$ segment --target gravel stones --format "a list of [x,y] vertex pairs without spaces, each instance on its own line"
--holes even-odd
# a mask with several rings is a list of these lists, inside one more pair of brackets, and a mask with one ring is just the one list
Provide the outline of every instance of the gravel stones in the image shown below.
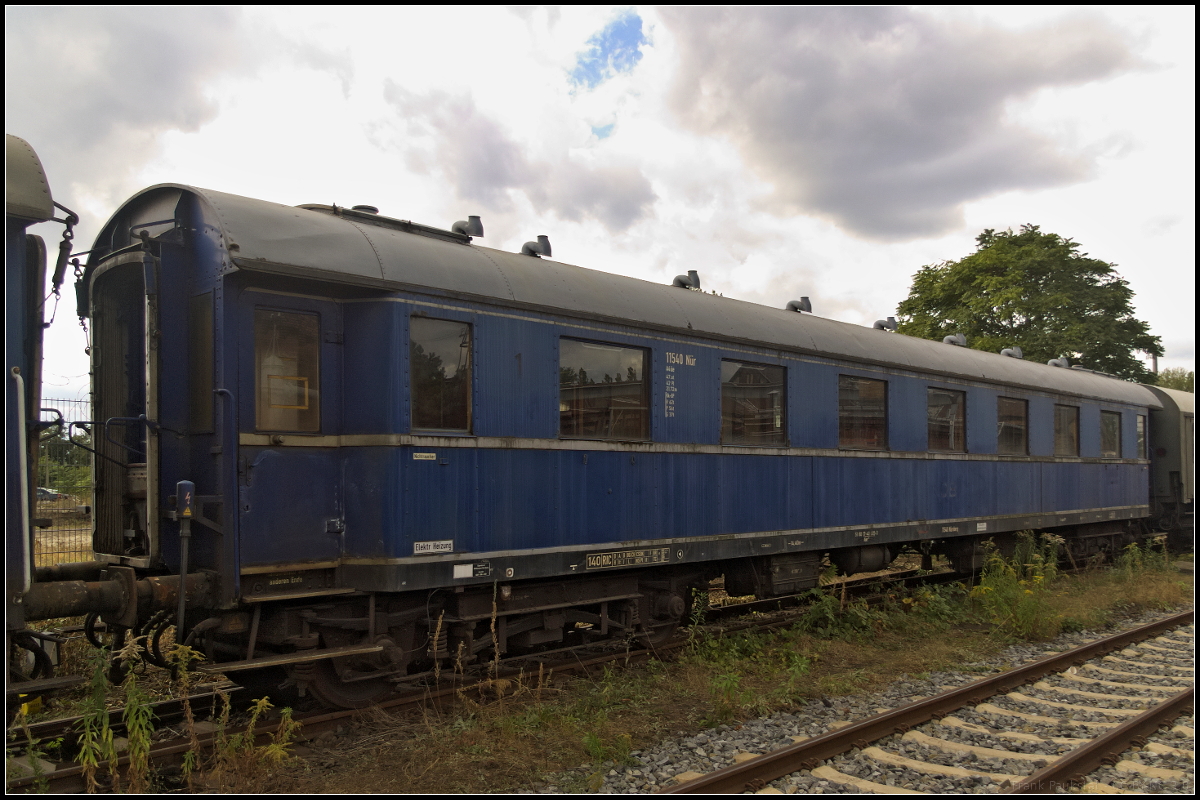
[[[797,737],[816,737],[844,724],[973,682],[980,675],[1010,668],[1101,638],[1096,632],[1068,633],[1051,643],[1014,645],[992,660],[965,666],[971,672],[936,672],[922,678],[906,678],[875,694],[815,700],[794,711],[678,737],[630,754],[635,765],[602,764],[581,766],[572,782],[569,776],[553,776],[532,791],[553,792],[566,782],[578,783],[581,777],[603,775],[600,793],[649,793],[671,785],[684,773],[705,773],[735,764],[741,754],[762,754],[793,744]],[[1044,688],[1022,687],[1019,694],[1080,707],[1067,710],[1001,696],[988,701],[998,707],[1027,715],[998,717],[968,708],[954,715],[961,725],[932,722],[917,728],[925,735],[973,747],[1052,758],[1072,749],[1071,739],[1086,739],[1109,726],[1086,723],[1120,723],[1129,717],[1104,714],[1101,705],[1141,708],[1164,696],[1162,691],[1091,685],[1048,676]],[[985,775],[937,775],[904,768],[884,768],[866,753],[856,750],[827,762],[830,767],[852,777],[912,791],[969,794],[1000,792],[1001,782]],[[1194,785],[1194,761],[1186,756],[1137,748],[1121,756],[1125,766],[1105,767],[1093,779],[1118,788],[1140,792],[1190,793]],[[1025,758],[983,758],[975,752],[955,752],[894,736],[872,743],[873,747],[897,756],[996,775],[1029,775],[1044,762]],[[1090,664],[1147,676],[1143,679],[1078,670],[1091,679],[1122,683],[1186,687],[1192,679],[1182,671],[1097,659]],[[1150,643],[1166,653],[1133,647],[1115,656],[1133,662],[1157,662],[1160,655],[1179,668],[1192,667],[1192,639],[1181,635]],[[861,794],[861,789],[802,771],[772,782],[774,789],[791,794]],[[1193,750],[1190,718],[1152,737],[1152,741],[1184,750]],[[1150,613],[1124,623],[1124,629],[1146,624],[1166,615]],[[1121,700],[1105,701],[1060,690],[1120,695]],[[1139,772],[1129,763],[1171,772]],[[997,736],[996,728],[1012,735]],[[1030,717],[1042,717],[1046,722],[1031,721]]]

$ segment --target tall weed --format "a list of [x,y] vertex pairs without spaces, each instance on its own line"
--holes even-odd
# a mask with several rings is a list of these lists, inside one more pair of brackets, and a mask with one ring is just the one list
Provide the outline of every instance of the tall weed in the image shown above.
[[264,745],[256,745],[256,728],[263,715],[273,706],[267,697],[254,700],[249,712],[249,719],[245,729],[239,733],[228,733],[228,727],[231,703],[228,695],[217,690],[223,704],[218,717],[213,762],[205,777],[209,788],[222,792],[262,791],[268,788],[265,784],[271,776],[271,768],[279,765],[290,757],[289,749],[302,724],[292,718],[292,709],[282,708],[276,730]]
[[107,649],[91,651],[91,679],[88,691],[82,703],[82,711],[78,724],[78,752],[77,760],[81,767],[87,793],[96,793],[101,788],[97,777],[102,768],[111,776],[116,774],[116,767],[118,758],[105,701],[108,691],[108,681],[107,677],[109,653]]
[[750,694],[742,689],[742,677],[738,672],[729,671],[712,677],[711,684],[713,702],[712,707],[712,715],[707,721],[714,726],[727,723],[740,715],[744,707],[751,698]]
[[184,716],[185,728],[192,748],[184,754],[182,772],[185,783],[191,788],[192,776],[197,767],[200,750],[200,743],[196,732],[195,719],[190,700],[193,683],[193,675],[190,667],[193,662],[203,660],[204,654],[186,645],[176,644],[171,652],[171,662],[174,667],[177,694],[180,698]]
[[1019,534],[1012,558],[1005,558],[990,542],[979,584],[971,592],[972,599],[1001,634],[1023,640],[1043,640],[1055,637],[1061,631],[1061,621],[1050,603],[1051,585],[1058,576],[1058,553],[1065,540],[1052,534],[1037,536],[1028,531]]
[[126,667],[122,688],[124,706],[123,717],[128,743],[128,767],[129,791],[133,793],[145,793],[149,788],[150,769],[149,764],[149,753],[154,730],[152,709],[149,696],[141,684],[136,666],[141,663],[145,637],[132,637],[117,655]]
[[1149,571],[1162,571],[1169,570],[1171,565],[1170,556],[1165,547],[1160,546],[1156,547],[1153,543],[1148,542],[1143,545],[1132,543],[1127,546],[1117,559],[1117,569],[1128,579],[1133,579],[1142,574]]
[[814,600],[796,626],[799,630],[827,637],[858,638],[878,630],[885,626],[885,619],[881,613],[869,607],[865,600],[850,600],[814,589],[809,594]]

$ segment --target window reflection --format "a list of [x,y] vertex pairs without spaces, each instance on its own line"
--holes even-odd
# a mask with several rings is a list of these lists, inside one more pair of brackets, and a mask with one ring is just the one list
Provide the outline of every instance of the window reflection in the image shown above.
[[562,338],[560,342],[560,435],[567,437],[628,440],[645,440],[649,438],[648,394],[645,378],[645,350]]
[[887,385],[885,381],[845,375],[839,377],[839,447],[882,450],[887,448],[886,403],[886,393]]
[[471,328],[468,323],[413,317],[410,321],[410,379],[413,429],[466,432],[470,431],[471,365]]
[[947,452],[966,452],[965,433],[965,392],[933,388],[928,388],[927,396],[928,449],[932,451]]
[[722,411],[721,440],[722,444],[772,446],[785,445],[786,373],[784,367],[755,364],[724,359],[721,363],[721,407]]
[[192,434],[213,431],[213,406],[214,360],[213,315],[212,291],[191,298],[189,305],[189,329],[191,333],[189,341],[189,430]]
[[257,430],[318,431],[320,427],[319,384],[319,320],[318,315],[257,309],[255,313],[255,359],[257,380],[256,391],[256,426]]
[[1054,430],[1055,456],[1079,456],[1079,411],[1078,407],[1060,405],[1055,404]]
[[997,436],[999,453],[1010,455],[1028,455],[1028,426],[1027,422],[1028,408],[1027,401],[1001,397],[998,401],[998,423]]
[[1116,412],[1101,411],[1100,419],[1101,425],[1101,457],[1108,458],[1121,458],[1120,430],[1121,414]]

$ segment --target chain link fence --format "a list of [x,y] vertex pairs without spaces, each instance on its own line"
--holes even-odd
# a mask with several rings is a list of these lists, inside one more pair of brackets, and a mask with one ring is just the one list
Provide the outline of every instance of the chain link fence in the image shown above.
[[74,443],[92,447],[91,436],[78,427],[70,429],[69,422],[90,420],[90,401],[46,398],[42,402],[41,420],[48,423],[55,422],[61,413],[62,425],[43,429],[41,433],[36,478],[35,538],[34,543],[35,566],[48,566],[65,563],[92,560],[92,480],[91,453]]

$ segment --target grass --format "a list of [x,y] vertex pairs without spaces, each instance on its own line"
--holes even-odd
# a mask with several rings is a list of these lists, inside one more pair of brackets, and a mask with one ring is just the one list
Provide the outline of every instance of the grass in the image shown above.
[[1053,605],[1063,631],[1104,628],[1122,614],[1134,614],[1146,611],[1165,611],[1182,607],[1193,602],[1193,579],[1174,571],[1165,555],[1161,551],[1131,546],[1118,559],[1117,569],[1092,572],[1060,583],[1055,589]]
[[549,775],[560,792],[594,792],[610,769],[637,768],[634,753],[665,738],[798,707],[814,699],[872,691],[903,677],[950,669],[993,655],[1015,639],[1048,637],[1062,630],[1103,627],[1123,614],[1180,607],[1191,600],[1191,577],[1175,572],[1153,552],[1130,553],[1117,570],[1058,576],[1049,568],[1045,541],[1034,540],[1009,566],[1021,592],[1036,584],[1037,606],[1021,611],[1021,626],[1007,625],[967,587],[924,588],[910,593],[895,592],[876,607],[844,599],[836,588],[815,595],[816,605],[806,621],[778,631],[714,637],[694,632],[689,648],[675,660],[622,670],[606,667],[577,678],[514,681],[502,699],[478,696],[458,708],[395,719],[379,713],[357,738],[364,746],[348,743],[334,751],[346,760],[323,767],[321,758],[298,761],[279,778],[278,791],[440,792],[451,793],[498,792],[544,783]]
[[1130,545],[1118,556],[1114,569],[1094,569],[1081,574],[1059,577],[1054,565],[1056,551],[1062,540],[1046,535],[1036,539],[1030,534],[1021,536],[1014,555],[1008,560],[990,552],[980,583],[971,593],[977,612],[994,625],[994,635],[1001,640],[1049,640],[1063,632],[1103,628],[1111,625],[1117,616],[1145,611],[1164,611],[1190,603],[1192,596],[1192,582],[1172,569],[1170,556],[1161,548],[1150,545]]
[[[871,606],[845,598],[836,585],[813,595],[814,607],[801,623],[770,632],[744,632],[717,638],[695,629],[687,649],[671,662],[656,661],[637,668],[600,667],[574,678],[539,672],[460,695],[455,706],[395,717],[377,710],[366,711],[353,728],[355,738],[324,745],[300,745],[303,759],[272,758],[262,746],[253,752],[227,741],[225,767],[210,775],[196,774],[199,786],[222,791],[448,793],[500,792],[528,787],[552,777],[559,791],[594,792],[609,770],[637,769],[635,752],[667,738],[778,711],[794,710],[814,699],[869,692],[904,677],[955,669],[972,674],[971,662],[988,658],[1016,639],[1051,637],[1060,631],[1103,628],[1125,614],[1176,608],[1192,602],[1192,576],[1173,571],[1158,551],[1141,549],[1124,553],[1116,569],[1057,576],[1047,562],[1047,541],[1032,540],[1010,560],[997,563],[980,585],[1037,599],[1012,622],[976,592],[960,585],[890,593],[881,604]],[[275,752],[287,753],[286,739]]]

